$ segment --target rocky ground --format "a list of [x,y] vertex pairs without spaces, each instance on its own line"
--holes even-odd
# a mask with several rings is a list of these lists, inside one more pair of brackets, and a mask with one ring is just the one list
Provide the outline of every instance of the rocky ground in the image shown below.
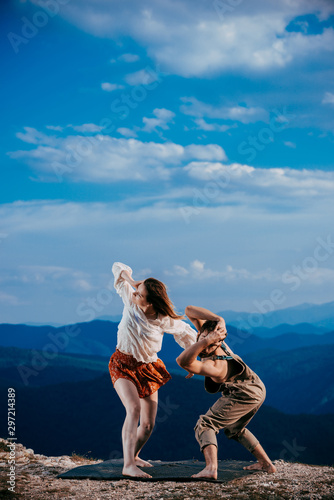
[[257,472],[243,478],[236,479],[226,484],[197,482],[182,483],[174,482],[137,482],[129,480],[113,481],[73,480],[64,480],[55,478],[58,474],[79,465],[98,463],[82,457],[74,456],[49,457],[38,454],[20,444],[16,444],[16,469],[15,494],[8,490],[10,450],[8,448],[9,441],[0,439],[0,499],[37,500],[48,500],[52,499],[67,500],[73,499],[78,500],[128,500],[145,499],[164,500],[239,499],[264,500],[295,499],[319,499],[334,500],[334,467],[313,466],[297,463],[290,463],[279,460],[274,462],[277,468],[277,473],[273,475]]

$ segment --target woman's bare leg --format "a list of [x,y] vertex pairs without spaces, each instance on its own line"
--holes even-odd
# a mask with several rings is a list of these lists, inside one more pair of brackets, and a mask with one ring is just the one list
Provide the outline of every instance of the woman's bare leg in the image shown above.
[[276,472],[276,468],[272,463],[268,456],[261,445],[259,443],[253,451],[252,454],[257,458],[258,462],[249,466],[243,467],[244,469],[249,470],[262,470],[267,472],[268,473],[274,473]]
[[141,411],[140,400],[136,387],[131,381],[120,377],[115,383],[114,387],[126,410],[126,416],[122,430],[123,458],[124,456],[123,475],[138,477],[152,477],[138,468],[135,462],[135,449],[137,438],[137,428]]
[[158,407],[158,391],[149,396],[145,398],[140,398],[141,411],[140,414],[140,425],[137,429],[137,440],[135,448],[135,461],[136,465],[143,467],[148,467],[152,466],[150,463],[139,458],[139,453],[149,438],[153,430]]

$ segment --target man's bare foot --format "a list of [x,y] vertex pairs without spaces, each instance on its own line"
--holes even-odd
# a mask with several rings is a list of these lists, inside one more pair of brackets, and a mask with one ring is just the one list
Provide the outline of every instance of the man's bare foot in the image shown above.
[[205,467],[203,470],[198,473],[191,476],[191,477],[196,478],[208,478],[217,479],[217,470],[209,467]]
[[141,467],[153,467],[153,465],[147,461],[144,460],[139,457],[135,457],[135,462],[136,466]]
[[126,467],[124,465],[122,472],[122,473],[125,476],[136,477],[144,477],[149,478],[153,477],[138,468],[136,465],[130,465]]
[[276,468],[271,462],[269,463],[266,462],[260,463],[261,462],[257,462],[248,466],[243,467],[244,470],[262,470],[268,473],[274,473],[276,472]]

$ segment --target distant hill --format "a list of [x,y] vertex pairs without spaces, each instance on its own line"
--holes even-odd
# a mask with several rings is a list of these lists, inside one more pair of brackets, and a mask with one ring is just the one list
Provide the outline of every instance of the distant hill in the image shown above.
[[34,326],[7,324],[0,324],[0,345],[10,347],[9,346],[29,349],[33,348],[43,350],[55,351],[65,353],[75,353],[110,357],[116,344],[117,338],[117,324],[107,321],[96,320],[89,322],[79,323],[72,325],[67,325],[57,328],[50,326]]
[[[0,384],[5,385],[12,384],[34,386],[40,386],[54,384],[61,382],[89,380],[108,372],[108,360],[115,349],[117,324],[106,321],[95,320],[89,323],[83,323],[60,328],[19,325],[0,325],[0,372]],[[317,414],[334,412],[333,404],[334,394],[334,372],[332,360],[334,353],[334,332],[316,335],[286,334],[271,338],[261,338],[238,330],[228,324],[227,344],[238,354],[263,378],[268,390],[267,401],[270,405],[287,413],[296,413],[301,412]],[[174,360],[182,350],[171,334],[165,334],[162,349],[159,355],[173,373],[183,373]],[[27,351],[19,351],[26,346],[31,348]],[[4,346],[15,346],[6,350]]]
[[[288,333],[271,338],[261,338],[255,335],[245,332],[239,331],[232,326],[227,325],[228,335],[226,339],[227,344],[238,354],[242,356],[259,350],[272,349],[283,351],[310,346],[334,344],[334,332],[316,335],[306,334],[304,335],[300,334]],[[165,334],[162,349],[159,355],[165,362],[174,362],[176,358],[182,350],[176,343],[174,339],[171,335]]]
[[[41,387],[17,387],[16,402],[16,422],[18,442],[23,442],[38,453],[53,455],[70,454],[74,451],[83,454],[90,452],[91,456],[104,459],[121,457],[121,431],[125,412],[107,374],[95,379],[73,383],[65,383]],[[159,390],[159,404],[156,427],[142,454],[143,458],[166,460],[179,460],[192,458],[203,459],[193,434],[193,429],[199,415],[206,412],[218,397],[205,393],[202,381],[192,379],[188,380],[174,375],[171,381]],[[258,438],[272,459],[282,458],[287,461],[296,461],[313,464],[333,464],[334,415],[287,415],[263,404],[248,427]],[[220,459],[250,460],[251,455],[239,444],[226,438],[222,431],[218,437]],[[7,436],[7,420],[0,419],[0,436]],[[7,396],[7,387],[0,387],[0,397],[5,400]]]
[[[257,326],[268,328],[272,328],[284,323],[292,325],[302,323],[308,323],[326,329],[329,331],[334,329],[334,301],[327,303],[318,305],[305,303],[297,306],[266,312],[268,305],[261,303],[255,313],[243,312],[237,312],[228,310],[219,312],[225,319],[227,323],[245,329],[250,329],[256,323]],[[257,323],[261,320],[261,324]],[[254,323],[252,322],[253,317]]]
[[68,354],[58,353],[52,359],[48,359],[43,351],[39,351],[32,349],[23,349],[12,347],[0,347],[0,385],[8,387],[13,386],[17,387],[24,386],[36,387],[40,386],[93,379],[100,376],[105,373],[108,373],[108,366],[109,358],[105,358],[98,356],[86,356],[78,354]]
[[[75,353],[85,355],[95,355],[109,358],[114,351],[117,341],[117,332],[118,324],[109,321],[95,320],[95,321],[62,326],[58,328],[50,326],[37,326],[0,324],[0,346],[30,349],[44,350],[46,359],[52,358],[53,353]],[[298,330],[305,333],[285,333],[281,335],[276,335],[281,331],[289,330],[287,325],[282,325],[282,329],[275,327],[275,338],[270,334],[266,337],[260,337],[252,333],[241,330],[227,324],[228,334],[227,341],[231,348],[241,355],[259,350],[270,349],[288,350],[306,346],[315,345],[334,344],[334,332],[311,334],[313,325],[296,325]],[[182,349],[175,341],[172,335],[165,333],[162,349],[159,355],[166,362],[174,362]]]
[[[242,354],[242,358],[263,380],[267,389],[267,404],[284,412],[294,414],[302,412],[312,414],[334,413],[334,345],[312,346],[289,350],[266,349]],[[91,380],[104,374],[108,374],[108,367],[109,357],[89,356],[77,354],[58,353],[53,359],[47,359],[43,351],[21,349],[8,347],[0,347],[0,385],[6,387],[12,386],[19,387],[34,387],[59,384],[61,382],[70,382]],[[184,377],[186,373],[175,363],[175,350],[180,352],[181,348],[175,343],[172,337],[168,336],[166,340],[165,348],[172,348],[174,353],[171,360],[163,352],[161,356],[171,374],[179,374]],[[240,350],[235,350],[240,354]]]
[[121,321],[122,317],[121,313],[120,315],[104,315],[97,318],[98,320],[109,321],[116,323],[119,323]]
[[[226,341],[234,351],[241,355],[251,352],[266,349],[289,350],[301,347],[334,344],[334,332],[331,332],[319,335],[288,333],[271,338],[261,338],[255,335],[249,335],[243,338],[241,335],[235,337],[232,331],[228,334]],[[227,330],[230,332],[230,328]]]
[[321,335],[329,332],[328,328],[321,327],[308,323],[303,323],[293,324],[283,323],[271,328],[260,327],[252,329],[252,333],[257,336],[263,338],[269,338],[276,337],[283,334],[288,333],[307,335]]
[[279,408],[281,411],[296,414],[300,412],[318,414],[333,411],[334,407],[334,345],[326,345],[322,346],[311,346],[282,352],[276,350],[249,353],[242,358],[263,380],[267,388],[266,404]]

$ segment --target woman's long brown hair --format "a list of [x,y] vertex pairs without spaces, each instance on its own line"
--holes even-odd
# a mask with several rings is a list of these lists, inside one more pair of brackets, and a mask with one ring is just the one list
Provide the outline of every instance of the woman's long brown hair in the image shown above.
[[147,292],[146,300],[151,303],[155,311],[159,314],[159,313],[164,316],[168,316],[174,319],[181,319],[185,317],[177,314],[174,308],[173,304],[169,298],[167,293],[166,286],[161,282],[153,278],[147,278],[144,282]]

